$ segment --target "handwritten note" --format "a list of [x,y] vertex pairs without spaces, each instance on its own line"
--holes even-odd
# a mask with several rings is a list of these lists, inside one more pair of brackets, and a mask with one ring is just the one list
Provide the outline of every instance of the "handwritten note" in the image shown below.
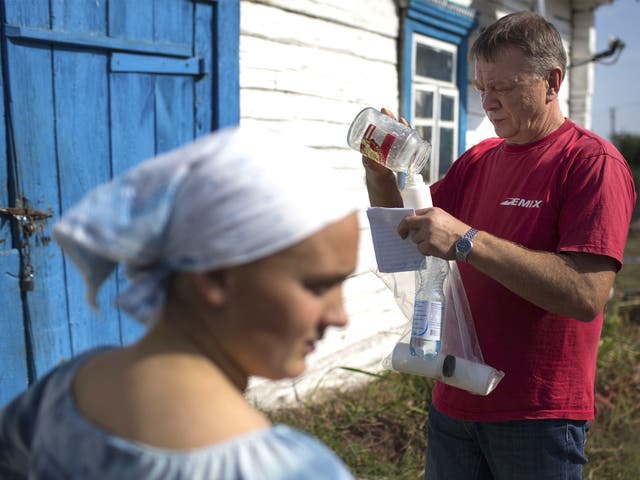
[[372,207],[367,210],[367,215],[369,220],[376,259],[379,271],[385,273],[412,271],[419,269],[424,259],[423,255],[418,251],[417,247],[409,238],[402,240],[397,232],[397,226],[404,217],[416,214],[413,209],[403,208],[392,208]]

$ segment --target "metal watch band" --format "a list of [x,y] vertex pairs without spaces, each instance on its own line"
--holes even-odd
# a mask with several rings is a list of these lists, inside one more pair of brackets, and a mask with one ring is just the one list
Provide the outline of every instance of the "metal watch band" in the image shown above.
[[478,232],[478,230],[473,228],[471,228],[464,234],[464,238],[466,238],[470,240],[474,240],[473,239]]
[[460,261],[467,262],[467,257],[473,248],[473,239],[478,232],[478,230],[471,228],[456,243],[456,258]]

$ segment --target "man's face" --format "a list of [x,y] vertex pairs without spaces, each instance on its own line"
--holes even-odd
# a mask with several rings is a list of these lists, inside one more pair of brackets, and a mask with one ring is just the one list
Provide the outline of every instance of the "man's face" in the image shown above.
[[488,62],[482,59],[477,59],[475,69],[475,86],[481,95],[483,108],[494,126],[496,134],[510,143],[517,144],[523,144],[530,143],[544,136],[549,119],[549,112],[547,100],[548,81],[532,73],[522,53],[515,48],[507,48],[500,51],[493,62]]

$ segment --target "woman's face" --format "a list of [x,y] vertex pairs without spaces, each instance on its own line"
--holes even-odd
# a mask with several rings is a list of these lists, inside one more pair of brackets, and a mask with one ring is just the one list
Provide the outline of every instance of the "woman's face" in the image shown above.
[[273,379],[298,376],[305,370],[305,357],[314,350],[317,342],[322,338],[327,327],[331,326],[344,327],[347,323],[342,294],[342,283],[355,269],[357,260],[358,234],[357,217],[355,213],[327,227],[296,245],[264,259],[228,270],[227,298],[222,324],[216,330],[218,343],[246,375],[255,375]]

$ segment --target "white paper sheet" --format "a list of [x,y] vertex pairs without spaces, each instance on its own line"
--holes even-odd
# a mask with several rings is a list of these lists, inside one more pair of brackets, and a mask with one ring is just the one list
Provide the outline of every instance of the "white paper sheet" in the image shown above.
[[397,232],[397,228],[400,222],[404,217],[414,215],[415,211],[409,208],[394,208],[372,207],[367,210],[367,215],[369,220],[376,259],[379,271],[385,273],[412,271],[419,270],[424,258],[410,238],[401,239]]

